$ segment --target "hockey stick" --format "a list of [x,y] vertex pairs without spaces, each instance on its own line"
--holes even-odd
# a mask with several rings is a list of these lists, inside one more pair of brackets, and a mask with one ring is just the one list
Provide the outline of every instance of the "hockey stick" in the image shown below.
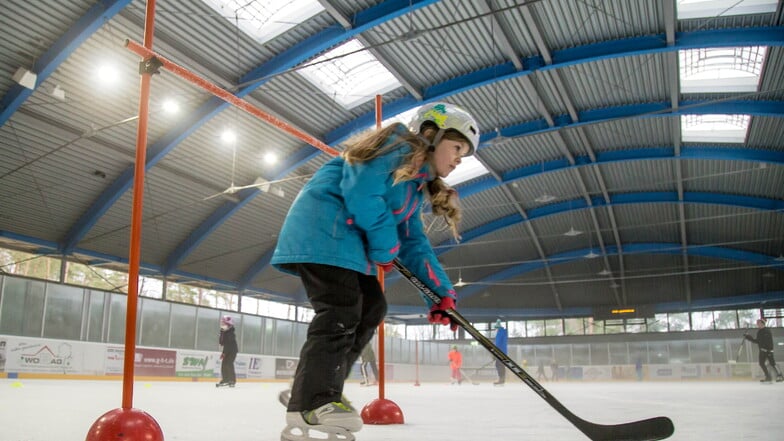
[[[571,412],[525,371],[498,348],[495,344],[482,334],[454,309],[447,309],[446,312],[452,320],[466,331],[528,386],[532,389],[550,405],[590,439],[594,441],[652,441],[664,439],[672,435],[674,431],[674,425],[668,417],[658,417],[621,424],[607,425],[593,423],[582,419]],[[396,259],[394,263],[397,270],[413,285],[429,299],[436,304],[440,302],[440,297]]]
[[745,336],[748,334],[744,334],[744,336],[742,339],[741,343],[737,352],[736,359],[736,363],[740,361],[740,357],[744,346],[745,346],[745,340],[746,342]]
[[479,385],[480,383],[476,381],[461,368],[459,370],[462,376],[466,378],[474,385]]

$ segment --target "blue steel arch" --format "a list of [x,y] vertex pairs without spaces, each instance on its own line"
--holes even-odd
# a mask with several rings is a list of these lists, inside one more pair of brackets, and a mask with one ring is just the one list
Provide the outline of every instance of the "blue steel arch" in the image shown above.
[[[462,233],[463,243],[494,232],[512,225],[531,221],[551,215],[566,213],[570,211],[626,204],[649,203],[680,203],[677,191],[670,192],[645,192],[625,193],[610,195],[611,200],[608,204],[603,197],[593,197],[590,205],[582,198],[546,205],[532,209],[527,212],[528,220],[524,219],[519,213],[500,218]],[[683,203],[725,205],[742,208],[776,211],[784,211],[784,200],[740,195],[731,195],[723,193],[691,192],[683,192]],[[451,244],[443,244],[437,248],[437,255],[445,254],[457,245]]]
[[[554,53],[554,64],[545,67],[540,57],[531,57],[524,60],[527,69],[517,72],[511,62],[478,71],[424,89],[424,102],[437,100],[457,93],[519,76],[531,74],[536,70],[546,70],[603,59],[629,56],[662,51],[668,51],[699,47],[712,47],[726,45],[728,40],[737,45],[766,42],[770,45],[784,45],[784,30],[772,28],[753,28],[744,30],[704,31],[680,34],[681,44],[670,46],[659,44],[662,36],[653,36],[625,39],[621,43],[612,41],[584,46],[583,51],[575,50]],[[236,212],[260,193],[257,189],[249,192],[237,202],[226,202],[196,228],[168,257],[165,266],[169,272],[177,267],[207,236]],[[639,117],[663,112],[669,108],[667,103],[650,103],[645,105],[619,107],[580,112],[580,122],[572,122],[568,114],[554,119],[559,123],[553,130],[584,124],[592,124],[616,118]],[[734,101],[721,105],[707,101],[689,101],[681,104],[687,108],[702,108],[703,113],[739,113],[738,107],[744,107],[751,115],[765,115],[784,116],[784,108],[777,102],[752,102]],[[375,113],[367,113],[325,135],[325,142],[332,145],[340,143],[357,130],[372,126],[375,120]],[[319,155],[321,151],[310,146],[305,146],[287,159],[272,179],[281,179],[297,168]],[[394,115],[423,104],[409,96],[384,105],[383,110],[384,115]],[[520,136],[526,130],[532,130],[530,134],[547,129],[547,122],[542,119],[532,122],[522,123],[512,127]],[[243,275],[242,280],[252,279],[263,267],[254,262]],[[489,133],[482,136],[482,142],[487,142],[498,134]]]
[[[682,44],[667,46],[663,43],[658,48],[652,42],[661,37],[640,37],[636,39],[625,39],[623,45],[611,42],[599,43],[586,46],[583,55],[573,50],[561,56],[559,52],[554,53],[554,60],[562,60],[563,64],[555,63],[546,68],[555,68],[582,62],[633,55],[658,50],[674,50],[692,47],[707,47],[721,44],[729,40],[738,45],[753,42],[766,42],[770,45],[784,45],[784,31],[768,28],[750,28],[745,30],[705,31],[680,35]],[[335,28],[330,28],[302,42],[254,70],[241,79],[242,83],[253,82],[238,92],[237,96],[243,96],[265,82],[264,77],[283,71],[360,32],[378,23],[395,18],[409,11],[426,6],[433,1],[414,1],[410,2],[390,0],[357,14],[356,23],[360,24],[349,31],[340,31]],[[61,251],[68,255],[98,220],[130,186],[133,172],[130,167],[109,186],[71,228],[62,240]],[[246,192],[238,203],[226,202],[195,229],[167,258],[165,266],[167,272],[171,271],[217,227],[258,194],[258,190]],[[151,168],[181,141],[228,105],[216,97],[203,105],[187,119],[149,148],[147,168]],[[497,73],[501,67],[496,66],[442,83],[426,90],[425,100],[433,100],[465,90],[509,78]],[[279,179],[321,152],[316,149],[306,146],[292,156],[273,179]],[[357,118],[351,127],[345,126],[326,135],[327,143],[337,143],[357,127],[367,127],[374,116],[369,113]],[[384,105],[384,114],[393,115],[409,109],[419,104],[413,98],[409,97]],[[534,68],[542,65],[532,57],[528,64]],[[534,70],[525,70],[527,75]]]
[[[329,27],[295,45],[244,75],[238,82],[243,85],[236,94],[239,98],[245,96],[268,81],[270,76],[285,71],[342,42],[372,27],[433,3],[438,0],[386,0],[386,1],[353,15],[355,27],[346,30],[338,26]],[[133,175],[133,166],[127,169],[109,186],[102,193],[68,231],[63,238],[59,247],[62,254],[71,254],[76,246],[101,217],[130,187]],[[146,169],[153,167],[177,145],[213,117],[230,105],[217,98],[211,98],[156,142],[148,147]],[[184,240],[183,250],[198,242],[194,236]],[[173,261],[178,260],[177,256],[172,256],[166,266],[167,270],[171,270]],[[218,211],[235,212],[225,204]],[[204,226],[205,233],[212,231],[214,227]],[[217,214],[210,219],[221,217]]]
[[[651,242],[647,243],[631,243],[623,245],[623,254],[665,254],[698,256],[737,261],[779,269],[784,269],[784,262],[777,261],[775,256],[723,247],[695,245],[690,245],[683,247],[678,243],[662,243]],[[481,279],[476,283],[491,283],[505,280],[552,265],[556,265],[585,259],[585,255],[592,251],[598,251],[592,248],[586,248],[557,254],[550,256],[544,261],[528,262],[515,265]],[[486,286],[477,284],[462,288],[459,293],[461,299],[469,298],[480,293],[485,290]],[[615,255],[619,254],[617,246],[606,246],[606,255]]]
[[[34,62],[32,69],[37,75],[36,87],[48,78],[62,63],[75,50],[108,21],[128,5],[132,0],[101,0],[88,9],[86,13],[75,22],[73,26],[58,39]],[[3,126],[32,94],[33,90],[14,83],[0,101],[0,126]]]
[[[761,293],[694,300],[690,303],[684,302],[669,302],[652,305],[655,313],[690,312],[688,311],[715,309],[730,308],[756,307],[762,305],[784,305],[784,291],[774,291]],[[589,307],[568,307],[561,310],[554,308],[507,308],[501,309],[479,308],[459,308],[461,313],[475,322],[485,320],[491,322],[502,316],[510,320],[582,317],[592,316],[594,311]],[[393,317],[397,315],[420,316],[420,318],[401,320],[409,324],[427,324],[425,306],[395,305],[389,305],[387,315]]]
[[586,155],[576,156],[574,166],[565,158],[561,158],[501,172],[502,181],[498,181],[490,178],[477,180],[456,187],[462,198],[517,180],[548,172],[564,170],[573,167],[579,167],[587,165],[599,165],[624,161],[645,160],[671,160],[675,159],[694,160],[719,160],[752,161],[780,165],[784,165],[784,151],[747,148],[733,148],[719,147],[707,145],[682,146],[680,156],[676,156],[674,147],[668,146],[597,152],[595,162]]
[[[573,166],[565,158],[503,172],[501,183],[489,177],[456,187],[462,198],[520,179],[546,173],[587,165],[638,160],[669,160],[676,159],[674,147],[658,147],[612,151],[597,154],[595,163],[586,156],[578,156]],[[682,147],[680,159],[756,161],[773,164],[784,165],[784,152],[758,149],[734,148],[726,148],[705,145],[701,146]],[[683,197],[686,202],[723,203],[751,208],[770,209],[780,202],[774,199],[747,197],[736,198],[730,195],[693,193],[686,192]],[[644,193],[619,194],[611,197],[612,203],[666,202],[674,202],[678,200],[677,193],[654,192]],[[588,204],[584,199],[581,198],[535,208],[528,212],[529,220],[573,209],[587,208]],[[503,218],[497,219],[487,224],[462,233],[463,242],[507,226],[524,221],[520,214],[514,214]],[[262,258],[251,266],[242,277],[243,286],[248,286],[254,277],[260,273],[270,260]],[[603,197],[594,197],[591,202],[595,206],[607,205]],[[448,245],[442,245],[438,252],[442,253],[452,248]]]
[[[519,223],[528,222],[548,216],[589,208],[627,204],[648,203],[680,203],[677,191],[670,192],[647,192],[625,193],[611,195],[611,199],[608,204],[603,197],[596,196],[591,199],[591,205],[581,198],[561,202],[538,207],[527,212],[527,220],[517,213],[494,220],[485,224],[461,233],[463,243],[467,243],[480,237]],[[784,200],[760,197],[702,192],[683,192],[683,203],[726,205],[735,207],[784,212]],[[273,250],[269,250],[242,278],[241,288],[247,288],[255,276],[259,274],[268,264]],[[436,249],[436,254],[441,255],[451,250],[456,246],[452,241],[440,244]],[[395,273],[388,278],[389,284],[397,282],[400,278],[399,273]],[[595,254],[602,250],[594,249]],[[585,250],[581,256],[585,254],[590,250]],[[605,249],[614,248],[609,246]]]

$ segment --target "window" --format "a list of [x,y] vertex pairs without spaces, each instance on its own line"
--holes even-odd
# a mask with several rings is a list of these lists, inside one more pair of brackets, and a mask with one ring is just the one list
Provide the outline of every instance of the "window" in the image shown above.
[[704,115],[681,115],[681,137],[683,142],[707,142],[730,143],[743,143],[745,139],[750,120],[750,115],[727,115],[708,114]]
[[264,1],[230,0],[204,0],[206,4],[210,6],[231,23],[253,38],[262,43],[270,40],[309,18],[324,10],[320,3],[316,0],[268,0]]
[[719,16],[725,16],[766,13],[775,12],[777,0],[678,0],[677,7],[677,15],[678,19],[684,19],[707,18]]
[[714,93],[737,92],[755,92],[758,88],[762,67],[768,48],[764,46],[745,47],[703,48],[679,51],[679,68],[681,93]]
[[329,51],[307,63],[308,66],[296,71],[346,109],[351,109],[371,99],[378,94],[383,94],[401,86],[400,82],[357,40],[353,39]]
[[671,331],[690,331],[689,317],[689,313],[668,313],[669,329]]

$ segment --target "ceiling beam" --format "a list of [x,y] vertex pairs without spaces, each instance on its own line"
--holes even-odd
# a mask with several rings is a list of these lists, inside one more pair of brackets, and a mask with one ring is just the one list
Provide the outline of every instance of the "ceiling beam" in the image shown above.
[[[81,17],[58,39],[41,55],[37,57],[32,67],[32,71],[37,75],[36,86],[41,84],[80,46],[106,23],[129,4],[132,0],[102,0],[97,2]],[[0,101],[0,127],[4,125],[34,91],[17,84],[13,84]]]

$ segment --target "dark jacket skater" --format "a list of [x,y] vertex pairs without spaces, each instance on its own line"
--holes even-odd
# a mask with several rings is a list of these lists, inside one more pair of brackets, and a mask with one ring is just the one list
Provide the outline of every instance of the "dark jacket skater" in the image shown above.
[[236,382],[236,376],[234,366],[234,362],[238,352],[238,348],[233,320],[230,316],[226,315],[221,318],[221,329],[219,339],[219,343],[222,347],[221,362],[221,380],[215,387],[228,386],[233,387]]
[[763,319],[757,319],[757,325],[758,329],[756,339],[747,334],[743,335],[746,339],[758,345],[759,349],[759,364],[766,378],[761,382],[771,382],[772,380],[770,373],[766,366],[766,361],[768,362],[777,374],[777,381],[784,381],[784,378],[776,366],[773,349],[774,349],[772,335],[770,329],[766,327],[766,321]]

